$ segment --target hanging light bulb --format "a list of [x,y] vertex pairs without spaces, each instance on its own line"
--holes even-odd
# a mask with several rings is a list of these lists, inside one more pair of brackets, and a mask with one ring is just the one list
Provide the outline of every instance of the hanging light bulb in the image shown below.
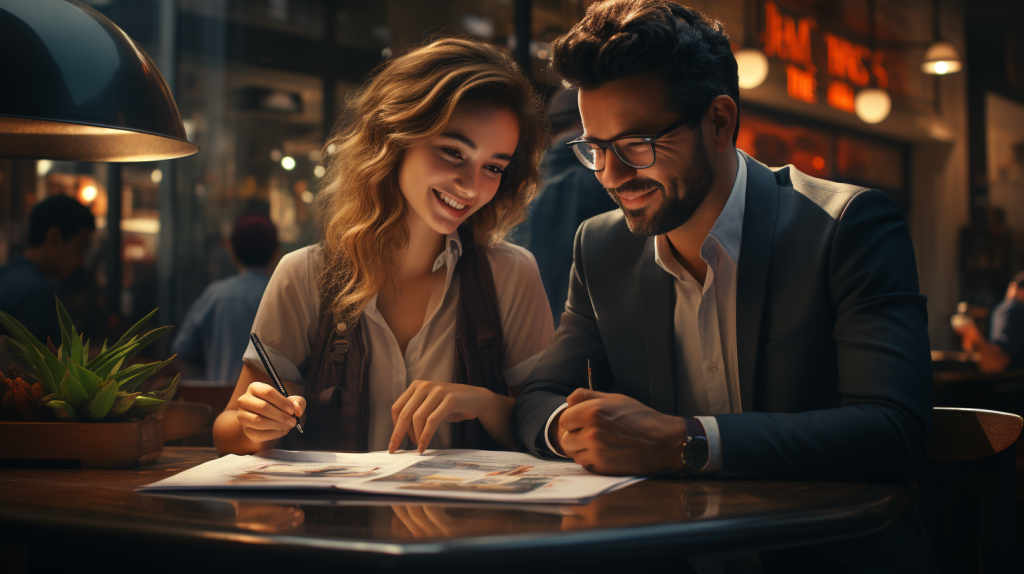
[[888,116],[891,110],[891,99],[888,93],[884,90],[876,88],[870,88],[860,91],[856,96],[854,102],[854,107],[856,115],[865,123],[874,124],[881,122]]
[[734,55],[737,61],[739,81],[739,87],[743,89],[750,89],[755,88],[762,84],[768,75],[769,67],[769,63],[767,58],[764,53],[757,49],[751,48],[745,48],[737,51]]
[[935,41],[927,48],[922,65],[922,71],[927,74],[938,75],[952,74],[958,72],[962,69],[962,62],[958,50],[950,42],[944,41]]

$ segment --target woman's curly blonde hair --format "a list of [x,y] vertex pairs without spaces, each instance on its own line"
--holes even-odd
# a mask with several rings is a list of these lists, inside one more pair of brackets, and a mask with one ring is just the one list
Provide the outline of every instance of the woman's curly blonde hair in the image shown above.
[[526,217],[526,207],[535,195],[540,181],[538,167],[545,144],[543,102],[508,50],[466,39],[445,38],[413,49],[380,65],[366,84],[349,99],[346,116],[325,145],[326,170],[318,200],[321,216],[324,266],[317,283],[330,302],[328,309],[337,320],[353,324],[372,297],[392,282],[396,267],[396,256],[409,242],[405,222],[407,206],[398,184],[399,165],[405,150],[441,134],[463,101],[481,101],[509,108],[519,120],[519,141],[493,199],[459,226],[463,238],[468,234],[479,244],[493,245]]

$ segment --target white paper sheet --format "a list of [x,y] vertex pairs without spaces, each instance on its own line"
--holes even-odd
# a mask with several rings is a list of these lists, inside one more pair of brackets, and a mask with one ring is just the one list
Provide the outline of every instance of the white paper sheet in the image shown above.
[[611,477],[594,474],[571,462],[549,461],[526,454],[500,451],[462,450],[432,450],[423,454],[374,452],[359,454],[272,450],[252,456],[229,455],[203,464],[156,483],[145,486],[138,490],[251,489],[331,489],[382,495],[490,501],[569,504],[583,503],[602,493],[621,488],[643,479],[635,477]]

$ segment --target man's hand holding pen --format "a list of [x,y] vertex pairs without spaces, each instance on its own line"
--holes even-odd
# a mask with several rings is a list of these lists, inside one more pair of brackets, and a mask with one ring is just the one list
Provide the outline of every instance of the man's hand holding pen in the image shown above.
[[625,395],[598,392],[586,389],[577,389],[567,399],[568,408],[561,412],[551,426],[552,444],[577,463],[595,473],[613,475],[636,475],[645,476],[672,469],[682,469],[681,455],[687,436],[686,421],[681,418],[663,414]]

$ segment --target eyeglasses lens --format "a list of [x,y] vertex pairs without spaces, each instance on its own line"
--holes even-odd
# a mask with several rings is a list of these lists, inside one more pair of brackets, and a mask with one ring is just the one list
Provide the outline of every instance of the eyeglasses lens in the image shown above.
[[654,163],[653,148],[651,142],[646,139],[637,138],[635,139],[623,139],[612,142],[619,158],[632,167],[637,168],[642,168],[649,167]]
[[[654,162],[654,152],[652,143],[647,139],[638,138],[617,140],[611,144],[620,160],[631,167],[639,169],[650,167]],[[598,145],[586,142],[580,142],[572,146],[576,155],[587,168],[598,171],[604,170],[605,165],[605,151]]]
[[604,152],[599,146],[583,142],[572,145],[573,150],[580,161],[589,169],[599,171],[604,168]]

